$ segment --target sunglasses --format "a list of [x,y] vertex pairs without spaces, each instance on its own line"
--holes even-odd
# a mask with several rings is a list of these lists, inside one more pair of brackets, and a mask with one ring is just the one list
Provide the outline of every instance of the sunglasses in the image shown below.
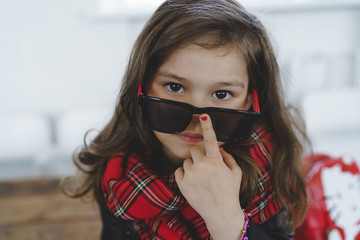
[[142,113],[144,123],[153,130],[164,133],[175,134],[183,132],[188,126],[192,120],[194,114],[201,114],[205,113],[209,115],[218,141],[223,142],[231,142],[243,139],[247,134],[251,126],[260,116],[260,111],[257,93],[254,89],[253,92],[253,98],[252,111],[247,111],[213,107],[199,108],[186,103],[147,96],[143,94],[141,84],[138,90],[138,98]]

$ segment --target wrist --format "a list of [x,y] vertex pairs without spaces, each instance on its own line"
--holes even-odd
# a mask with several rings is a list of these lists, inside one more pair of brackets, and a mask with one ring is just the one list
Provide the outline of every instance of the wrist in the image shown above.
[[241,232],[240,240],[248,240],[248,237],[246,236],[247,230],[249,226],[249,222],[250,218],[249,217],[250,215],[248,214],[244,211],[243,210],[244,216],[244,220],[245,220],[243,228]]
[[237,209],[230,212],[232,213],[219,215],[211,219],[205,219],[206,224],[209,231],[214,240],[220,240],[224,239],[231,240],[239,240],[242,235],[244,229],[245,221],[246,223],[244,211],[240,207]]

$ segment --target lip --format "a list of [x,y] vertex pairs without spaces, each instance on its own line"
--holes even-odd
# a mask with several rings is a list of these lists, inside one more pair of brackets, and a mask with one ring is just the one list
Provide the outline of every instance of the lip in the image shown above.
[[203,142],[203,136],[201,134],[189,133],[180,133],[182,134],[177,134],[178,137],[183,141],[187,143],[194,144],[198,143]]

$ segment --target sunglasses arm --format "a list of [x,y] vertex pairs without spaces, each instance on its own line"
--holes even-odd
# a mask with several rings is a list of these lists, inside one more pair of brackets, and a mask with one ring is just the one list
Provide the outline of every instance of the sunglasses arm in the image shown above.
[[140,84],[138,90],[138,95],[144,95],[142,92],[142,84]]
[[258,97],[257,93],[255,89],[253,89],[253,106],[254,112],[256,112],[260,113],[260,109],[259,104]]

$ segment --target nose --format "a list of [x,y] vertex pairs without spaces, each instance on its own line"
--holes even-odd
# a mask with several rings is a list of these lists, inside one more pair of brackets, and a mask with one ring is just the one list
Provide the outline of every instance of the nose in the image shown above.
[[[197,108],[202,108],[211,106],[206,102],[206,98],[205,96],[197,95],[192,95],[191,98],[187,99],[186,103],[187,103]],[[199,112],[197,112],[192,115],[192,119],[188,126],[188,128],[199,131],[197,128],[201,129],[200,122],[200,117],[201,113]]]
[[193,113],[192,118],[186,129],[191,131],[198,132],[200,133],[201,131],[200,118],[200,114],[194,114]]
[[200,122],[200,114],[193,114],[192,118],[192,122]]
[[199,95],[195,95],[197,96],[192,96],[192,98],[190,100],[190,104],[198,108],[202,108],[210,106],[209,105],[208,101],[207,103],[207,98],[205,96]]

